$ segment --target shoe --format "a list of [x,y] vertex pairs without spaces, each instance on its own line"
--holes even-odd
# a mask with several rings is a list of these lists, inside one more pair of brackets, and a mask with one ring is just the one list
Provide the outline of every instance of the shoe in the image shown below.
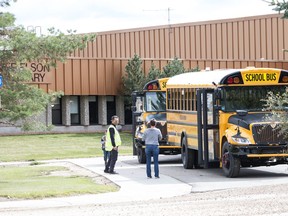
[[114,171],[110,171],[109,174],[120,174]]
[[147,176],[147,179],[151,179],[152,177],[151,176]]
[[155,176],[156,180],[157,179],[161,178],[159,176]]
[[109,173],[109,171],[108,170],[104,170],[104,173]]

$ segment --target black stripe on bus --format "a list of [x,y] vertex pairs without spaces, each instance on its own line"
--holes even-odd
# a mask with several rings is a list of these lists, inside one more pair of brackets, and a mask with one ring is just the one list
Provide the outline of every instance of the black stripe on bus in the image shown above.
[[[198,136],[192,135],[190,135],[186,134],[186,137],[191,139],[195,139],[198,140]],[[168,132],[168,137],[170,135],[178,137],[176,136],[178,135],[174,132],[170,132],[169,134]],[[214,142],[213,138],[208,138],[208,142]],[[178,145],[180,144],[175,144],[175,142],[169,142],[169,145]]]
[[[186,134],[187,138],[198,139],[198,136],[194,135]],[[168,135],[172,136],[176,136],[177,137],[178,136],[176,132],[169,132]]]
[[185,110],[175,110],[167,109],[167,113],[172,113],[187,114],[192,114],[197,115],[197,111]]
[[178,121],[167,121],[167,123],[172,124],[176,124],[182,126],[180,125],[187,126],[196,126],[197,128],[197,123],[185,123]]

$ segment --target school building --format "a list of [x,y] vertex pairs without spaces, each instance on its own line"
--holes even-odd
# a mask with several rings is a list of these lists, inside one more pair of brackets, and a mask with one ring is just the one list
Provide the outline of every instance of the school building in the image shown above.
[[[120,123],[124,130],[129,130],[131,125],[131,110],[124,102],[121,92],[121,77],[125,75],[125,67],[129,60],[137,53],[143,61],[143,69],[147,74],[152,62],[161,69],[171,60],[177,57],[182,60],[185,68],[193,68],[197,66],[202,69],[244,68],[248,66],[279,68],[288,69],[288,53],[284,51],[288,46],[288,20],[281,18],[281,14],[276,14],[230,19],[187,23],[104,32],[99,32],[95,41],[89,42],[85,50],[76,50],[70,55],[65,63],[58,63],[55,69],[46,67],[39,63],[31,63],[30,67],[33,72],[33,83],[46,91],[62,91],[65,95],[53,104],[49,105],[45,113],[39,117],[39,121],[54,125],[53,132],[92,132],[105,130],[110,122],[111,116],[117,114],[120,118]],[[0,133],[19,133],[20,129],[2,126]]]

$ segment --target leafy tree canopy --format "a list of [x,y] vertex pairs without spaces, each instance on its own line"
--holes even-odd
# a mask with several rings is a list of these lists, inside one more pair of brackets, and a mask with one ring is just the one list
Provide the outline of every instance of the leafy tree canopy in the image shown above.
[[[96,35],[76,35],[74,31],[69,31],[65,34],[53,28],[48,29],[48,35],[37,35],[32,31],[28,31],[22,26],[14,26],[15,18],[13,14],[5,12],[0,12],[0,71],[3,81],[3,85],[0,89],[1,104],[0,115],[0,123],[14,124],[20,120],[24,122],[23,126],[28,129],[33,123],[29,121],[30,117],[41,113],[54,98],[62,93],[46,93],[36,86],[31,84],[32,74],[31,69],[25,66],[25,63],[34,62],[40,62],[45,65],[55,66],[57,61],[65,61],[69,53],[75,50],[84,48],[87,44],[87,42],[95,39]],[[0,7],[10,6],[11,0],[1,0]]]

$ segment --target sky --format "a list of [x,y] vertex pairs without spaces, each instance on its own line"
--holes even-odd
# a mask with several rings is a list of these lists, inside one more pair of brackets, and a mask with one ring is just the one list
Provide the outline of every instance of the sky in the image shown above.
[[136,28],[193,22],[242,17],[276,13],[268,3],[262,0],[140,0],[47,0],[17,0],[17,3],[12,3],[10,7],[1,10],[13,13],[16,18],[16,25],[22,25],[28,29],[36,28],[36,32],[46,33],[47,28],[54,27],[64,32],[68,30],[75,30],[80,33],[100,32]]

